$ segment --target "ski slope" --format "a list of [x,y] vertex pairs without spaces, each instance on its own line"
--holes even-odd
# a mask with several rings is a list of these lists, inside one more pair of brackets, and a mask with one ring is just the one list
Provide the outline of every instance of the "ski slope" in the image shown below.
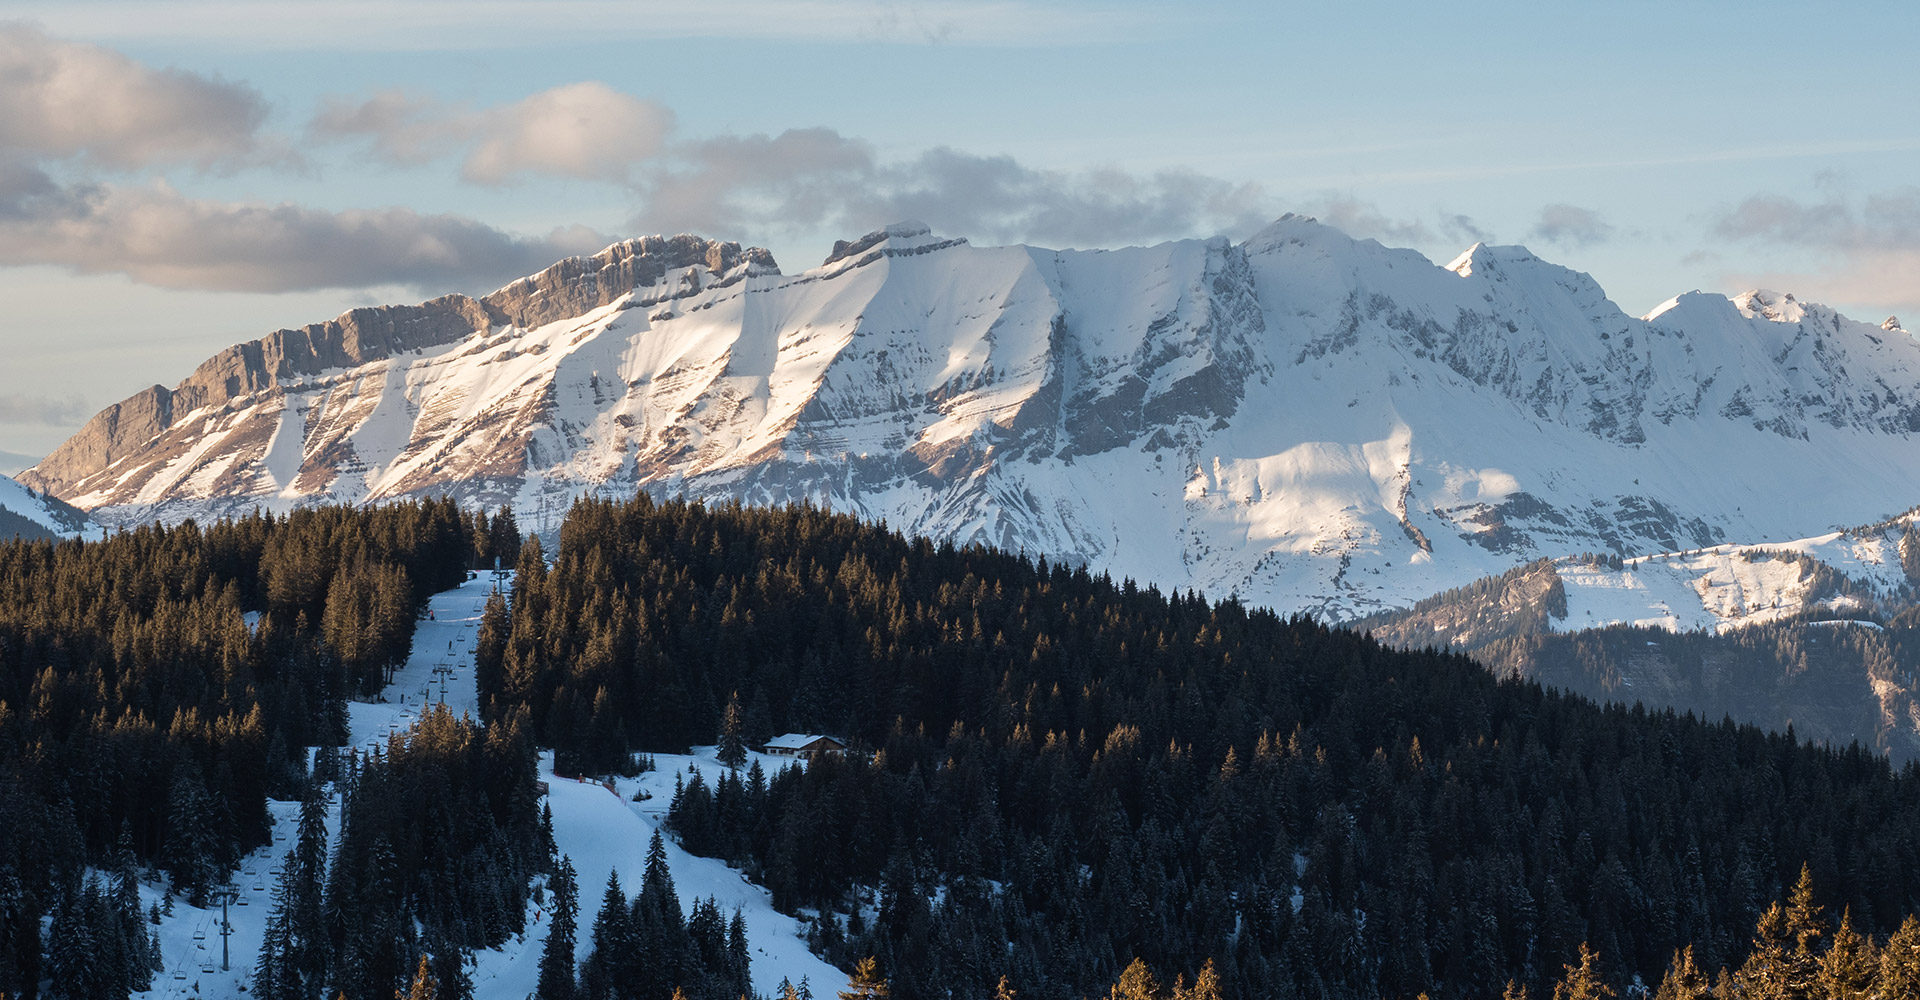
[[[553,775],[551,753],[542,753],[539,779],[548,782],[556,845],[578,871],[580,911],[576,960],[584,960],[608,875],[616,871],[629,896],[639,889],[651,836],[664,825],[675,774],[695,765],[711,777],[720,771],[714,748],[706,746],[689,755],[656,755],[658,770],[617,782],[615,788]],[[300,803],[272,801],[273,842],[247,856],[234,880],[244,904],[230,907],[229,970],[221,970],[220,910],[195,908],[178,899],[159,927],[165,970],[156,974],[153,990],[135,996],[179,999],[242,996],[250,987],[254,960],[261,947],[277,870],[296,835]],[[350,749],[364,753],[407,730],[427,708],[443,703],[456,714],[477,715],[473,652],[485,600],[496,583],[490,572],[429,598],[430,618],[418,622],[410,657],[375,701],[349,703]],[[768,893],[719,860],[688,855],[667,835],[668,864],[684,909],[711,895],[726,915],[739,908],[747,924],[754,989],[774,996],[783,977],[797,984],[805,976],[817,996],[829,995],[846,983],[846,976],[807,950],[799,921],[774,910]],[[534,993],[547,929],[546,912],[530,902],[526,933],[497,948],[476,953],[470,970],[476,1000],[523,1000]],[[160,902],[163,882],[141,885],[142,908]],[[753,754],[770,774],[792,761]],[[339,834],[338,797],[328,811],[329,836]],[[653,794],[649,802],[632,801],[642,788]]]

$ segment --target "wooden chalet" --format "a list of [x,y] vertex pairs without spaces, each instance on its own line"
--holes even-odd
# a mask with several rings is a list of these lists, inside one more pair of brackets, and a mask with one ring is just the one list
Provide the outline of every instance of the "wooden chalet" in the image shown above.
[[823,754],[842,756],[848,749],[843,742],[830,736],[810,734],[786,734],[773,739],[754,749],[769,755],[808,758]]

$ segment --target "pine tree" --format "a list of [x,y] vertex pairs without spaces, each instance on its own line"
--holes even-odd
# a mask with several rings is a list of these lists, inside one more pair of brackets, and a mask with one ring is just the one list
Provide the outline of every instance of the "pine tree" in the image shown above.
[[563,856],[554,875],[551,896],[552,911],[546,941],[540,962],[536,996],[541,1000],[572,1000],[575,992],[574,969],[574,952],[577,914],[576,877],[570,858]]
[[1125,969],[1110,990],[1110,1000],[1164,1000],[1165,994],[1163,987],[1143,960],[1136,957]]
[[859,960],[849,981],[848,987],[837,994],[839,1000],[886,1000],[890,995],[888,982],[879,972],[877,959],[871,955]]
[[217,841],[210,823],[214,813],[213,804],[197,771],[189,765],[176,770],[169,797],[167,819],[167,838],[162,861],[172,877],[172,891],[184,895],[194,906],[206,906],[208,892],[217,877]]
[[1184,977],[1178,979],[1172,993],[1172,1000],[1222,1000],[1222,990],[1218,974],[1213,960],[1210,958],[1204,963],[1191,988],[1184,986]]
[[1578,965],[1565,965],[1563,978],[1554,985],[1553,1000],[1600,1000],[1604,998],[1617,996],[1616,991],[1601,979],[1597,967],[1598,955],[1583,941],[1579,947]]
[[288,973],[298,983],[299,997],[317,996],[328,977],[329,941],[326,920],[324,889],[327,874],[328,838],[326,827],[327,801],[318,785],[310,785],[301,806],[294,849],[286,856],[281,882],[286,888],[288,949],[285,959]]
[[1824,1000],[1866,1000],[1874,995],[1879,975],[1879,959],[1872,939],[1856,932],[1851,925],[1851,908],[1844,910],[1825,953],[1820,956],[1813,995]]
[[1732,975],[1743,1000],[1790,1000],[1798,995],[1788,991],[1793,976],[1794,946],[1789,932],[1786,908],[1776,901],[1758,919],[1747,960]]
[[1682,949],[1677,949],[1674,953],[1667,971],[1655,994],[1655,1000],[1708,1000],[1713,994],[1711,984],[1704,972],[1697,967],[1693,946],[1689,944]]
[[627,993],[623,966],[634,959],[639,943],[633,931],[628,910],[628,900],[622,891],[616,871],[610,871],[602,902],[591,931],[591,949],[581,971],[581,993],[585,1000],[601,1000],[608,997],[617,997]]
[[1820,906],[1813,903],[1813,888],[1810,866],[1804,864],[1790,896],[1786,916],[1788,936],[1793,943],[1787,966],[1786,996],[1790,998],[1810,998],[1815,996],[1819,974],[1819,961],[1815,944],[1826,932]]
[[1881,996],[1891,998],[1920,997],[1920,918],[1910,913],[1880,951],[1879,986]]
[[726,706],[722,723],[718,748],[718,760],[728,767],[737,770],[746,763],[747,751],[743,734],[745,722],[737,690],[730,695]]
[[[89,879],[85,886],[69,888],[56,900],[48,933],[48,969],[53,1000],[97,1000],[110,995],[110,985],[105,974],[106,970],[98,960],[99,937],[90,911],[96,908],[89,902],[88,895],[98,896],[97,886]],[[126,996],[123,988],[118,995]]]
[[423,954],[420,958],[405,1000],[440,1000],[439,982],[433,971],[429,957]]

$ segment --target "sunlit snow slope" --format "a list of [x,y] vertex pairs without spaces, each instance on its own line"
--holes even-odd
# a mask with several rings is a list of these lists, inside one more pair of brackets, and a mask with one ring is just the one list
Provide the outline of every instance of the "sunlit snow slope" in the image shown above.
[[1168,586],[1345,618],[1396,605],[1541,557],[1588,551],[1633,555],[1736,542],[1799,538],[1886,517],[1920,500],[1920,349],[1898,325],[1871,326],[1775,293],[1681,295],[1644,319],[1623,314],[1590,277],[1540,260],[1521,247],[1474,247],[1446,266],[1290,215],[1242,244],[1193,240],[1105,252],[974,246],[903,224],[842,246],[820,268],[783,276],[765,253],[686,237],[625,242],[487,296],[355,314],[223,353],[174,390],[157,388],[110,409],[24,478],[111,523],[449,492],[472,504],[513,502],[525,527],[551,532],[574,496],[648,492],[768,503],[807,498],[916,532],[1025,550]]
[[[712,777],[720,766],[708,746],[692,756],[657,756],[658,770],[618,782],[617,794],[598,784],[553,776],[551,753],[543,754],[539,776],[551,789],[542,802],[553,810],[555,844],[578,870],[581,938],[575,957],[584,961],[608,874],[617,870],[624,886],[639,887],[650,837],[662,824],[676,774],[696,766]],[[233,882],[245,904],[230,908],[229,969],[221,970],[220,914],[177,901],[159,928],[164,966],[147,996],[173,999],[245,996],[270,912],[274,874],[297,834],[299,803],[269,802],[275,841],[245,858]],[[443,703],[456,713],[477,715],[473,659],[474,638],[493,576],[487,575],[430,598],[431,618],[418,624],[411,655],[377,701],[349,703],[350,748],[365,753],[405,736],[425,708]],[[747,924],[752,978],[756,992],[775,996],[781,979],[808,980],[816,996],[828,996],[845,985],[846,977],[807,950],[799,922],[772,908],[770,894],[718,860],[691,856],[668,841],[668,865],[684,908],[713,896],[727,915],[739,908]],[[530,901],[526,933],[497,948],[476,953],[470,970],[476,1000],[522,1000],[534,994],[547,930],[546,913]],[[793,761],[754,754],[770,775]],[[142,886],[142,908],[160,902],[159,885]],[[338,836],[338,799],[329,815],[330,836]],[[640,787],[654,793],[650,801],[632,801]],[[436,667],[450,667],[443,690]]]
[[104,530],[84,513],[57,499],[37,493],[11,478],[0,476],[0,541],[18,537],[30,539],[100,538]]

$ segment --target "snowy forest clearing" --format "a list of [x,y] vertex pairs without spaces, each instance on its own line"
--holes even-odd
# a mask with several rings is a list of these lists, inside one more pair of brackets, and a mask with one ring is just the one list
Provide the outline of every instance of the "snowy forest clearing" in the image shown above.
[[[580,914],[576,960],[584,959],[591,945],[590,931],[610,872],[632,891],[640,885],[649,839],[664,823],[675,775],[694,765],[712,777],[723,767],[707,746],[685,756],[656,755],[658,770],[618,781],[613,792],[598,783],[554,776],[551,752],[541,754],[540,779],[548,783],[555,844],[578,870]],[[294,842],[300,807],[298,802],[269,801],[274,842],[248,855],[231,881],[243,905],[229,906],[228,970],[221,970],[220,907],[197,908],[177,898],[158,928],[165,969],[155,974],[152,990],[134,995],[157,998],[232,997],[247,994],[270,914],[276,873]],[[349,702],[350,749],[365,754],[413,726],[427,708],[443,703],[456,715],[478,716],[473,651],[485,600],[496,584],[491,573],[429,598],[430,617],[418,621],[409,658],[375,702]],[[768,892],[716,859],[692,857],[668,839],[668,863],[685,912],[698,900],[714,897],[726,915],[739,908],[747,924],[755,991],[773,996],[783,978],[809,981],[816,995],[826,995],[846,982],[844,975],[806,949],[800,922],[773,909]],[[471,970],[475,1000],[521,1000],[534,994],[547,926],[542,908],[530,903],[526,933],[499,948],[476,952]],[[159,887],[141,886],[142,910],[162,903]],[[340,833],[337,796],[328,811],[329,838]],[[792,761],[752,754],[770,774]],[[642,788],[653,796],[648,802],[632,801]]]

